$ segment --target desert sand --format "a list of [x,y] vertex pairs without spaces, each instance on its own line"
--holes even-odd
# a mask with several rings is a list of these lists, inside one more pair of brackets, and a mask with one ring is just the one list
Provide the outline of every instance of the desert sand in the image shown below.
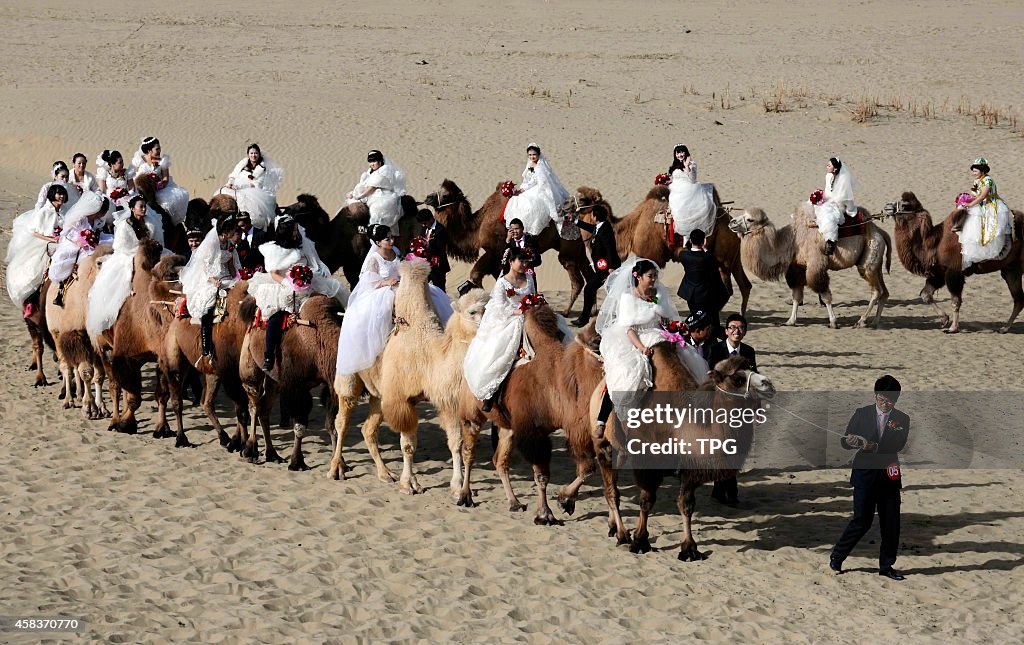
[[[887,283],[892,296],[878,330],[850,329],[866,303],[867,289],[854,270],[832,275],[842,329],[827,329],[825,311],[809,293],[798,327],[780,327],[788,315],[787,287],[755,280],[748,315],[761,370],[783,391],[867,391],[882,372],[897,374],[907,393],[990,392],[1011,410],[993,406],[975,420],[1004,440],[958,470],[911,459],[904,480],[900,567],[909,577],[898,585],[876,576],[877,527],[862,541],[838,578],[827,571],[828,552],[849,518],[851,493],[846,469],[785,469],[754,461],[740,479],[741,507],[725,508],[698,491],[697,539],[709,559],[687,564],[675,559],[682,529],[671,488],[663,488],[651,529],[655,552],[637,557],[605,538],[604,505],[595,476],[563,527],[535,527],[530,513],[510,515],[484,439],[475,476],[477,509],[457,508],[448,498],[447,448],[425,404],[418,463],[426,494],[409,498],[377,480],[356,432],[350,434],[353,472],[343,483],[327,480],[327,441],[307,441],[310,472],[290,473],[283,465],[249,465],[222,451],[197,408],[187,409],[192,451],[146,436],[122,436],[59,406],[55,387],[31,389],[29,340],[16,306],[0,306],[0,441],[2,510],[0,615],[79,615],[88,625],[79,637],[113,642],[610,641],[735,638],[753,642],[1018,640],[1023,578],[1024,478],[1020,469],[1022,320],[1007,336],[994,333],[1010,312],[1010,296],[996,274],[968,279],[960,336],[944,336],[931,309],[916,299],[923,282],[894,259]],[[410,192],[421,198],[449,176],[478,206],[503,178],[519,179],[528,142],[538,142],[567,187],[597,186],[621,216],[641,200],[677,142],[689,144],[707,181],[738,206],[762,206],[779,225],[823,178],[825,159],[838,154],[859,180],[858,201],[874,213],[909,188],[936,214],[946,215],[956,193],[969,187],[967,167],[983,154],[1010,206],[1024,210],[1024,140],[1013,116],[1024,100],[1020,79],[1024,11],[1016,1],[854,3],[837,8],[805,0],[746,3],[522,2],[504,6],[460,0],[433,3],[251,3],[186,0],[160,5],[71,5],[53,0],[5,0],[0,6],[6,37],[0,44],[0,220],[5,247],[12,217],[30,207],[53,162],[82,150],[92,162],[103,148],[117,148],[129,158],[143,135],[159,135],[177,181],[195,196],[211,197],[252,140],[287,171],[279,202],[310,191],[332,212],[358,178],[368,149],[379,148],[407,170]],[[905,404],[923,449],[944,422],[910,396]],[[555,300],[568,284],[550,253],[539,280]],[[533,496],[530,469],[517,459],[513,484],[524,501]],[[572,479],[570,463],[558,439],[553,485]],[[636,489],[625,475],[624,505],[630,526],[636,521]],[[395,434],[382,433],[388,463],[400,461]],[[468,265],[456,264],[449,286],[468,276]],[[277,448],[286,450],[291,431],[275,430]],[[681,274],[677,264],[662,276],[674,288]],[[3,640],[35,641],[42,636],[3,634]],[[148,401],[140,412],[144,430],[153,413]]]

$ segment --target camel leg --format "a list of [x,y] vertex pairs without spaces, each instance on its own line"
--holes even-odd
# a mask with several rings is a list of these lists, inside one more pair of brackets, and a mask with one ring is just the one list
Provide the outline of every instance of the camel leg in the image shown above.
[[295,395],[286,397],[293,401],[293,415],[294,419],[293,430],[294,439],[291,459],[288,467],[290,471],[303,471],[309,469],[304,460],[301,443],[308,426],[309,414],[312,407],[312,399],[308,390],[303,389]]
[[72,379],[77,378],[67,361],[64,359],[59,360],[59,370],[63,381],[61,391],[63,394],[63,409],[67,410],[74,406],[72,386]]
[[620,492],[617,485],[617,473],[607,452],[602,450],[597,457],[602,477],[604,495],[609,508],[608,524],[609,528],[609,537],[616,537],[618,545],[631,543],[630,537],[622,519],[620,509]]
[[637,485],[641,488],[639,504],[640,510],[637,526],[633,535],[633,540],[630,547],[630,551],[636,554],[649,552],[652,548],[649,540],[648,521],[656,501],[657,491],[662,479],[661,475],[655,472],[634,470]]
[[789,319],[783,324],[787,326],[794,326],[797,321],[798,308],[803,300],[803,287],[794,287],[791,289],[792,301],[792,307]]
[[574,514],[576,500],[581,487],[589,476],[595,469],[594,459],[592,455],[585,455],[576,459],[576,467],[577,475],[573,482],[562,488],[557,498],[557,502],[564,512],[570,515]]
[[555,525],[560,523],[555,517],[549,506],[546,493],[547,487],[550,477],[550,454],[544,463],[533,465],[534,476],[538,499],[537,500],[537,511],[533,522],[538,525]]
[[283,463],[284,461],[275,450],[270,432],[270,417],[275,397],[277,396],[277,390],[275,387],[273,392],[260,398],[258,410],[258,420],[261,427],[266,445],[265,456],[265,463]]
[[[352,411],[358,402],[358,396],[347,396],[338,394],[338,409],[336,413],[335,424],[336,435],[334,452],[330,463],[329,476],[333,480],[345,479],[345,465],[342,453],[344,441],[349,427]],[[371,397],[371,408],[375,398]],[[377,455],[379,459],[379,450]]]
[[93,376],[92,383],[94,390],[95,401],[97,412],[96,419],[98,419],[111,416],[111,412],[106,407],[103,397],[103,386],[106,379],[106,372],[103,363],[94,356],[92,360],[91,367]]
[[219,383],[219,379],[216,375],[208,374],[205,377],[205,384],[203,390],[203,395],[200,404],[201,408],[217,434],[220,445],[230,450],[231,439],[224,430],[216,412],[214,400]]
[[377,476],[380,481],[387,483],[397,482],[398,478],[387,468],[382,459],[379,447],[379,430],[383,419],[381,399],[371,396],[367,418],[362,427],[364,441],[377,469]]
[[494,453],[493,462],[501,480],[509,505],[509,511],[514,512],[525,511],[527,507],[519,501],[514,492],[510,483],[509,468],[513,446],[513,434],[511,429],[499,428],[498,435],[498,444]]
[[33,346],[33,354],[36,373],[35,379],[33,387],[49,386],[49,384],[43,371],[44,353],[44,341],[42,332],[38,330],[32,334]]
[[451,454],[453,471],[450,486],[450,492],[454,500],[458,501],[462,497],[464,479],[462,451],[463,438],[461,424],[454,414],[450,412],[440,414],[440,423],[446,434],[447,444]]
[[500,270],[500,258],[492,251],[485,248],[483,253],[474,264],[470,273],[470,280],[478,285],[482,285],[485,276],[496,277]]
[[170,393],[170,401],[175,419],[175,425],[176,429],[175,436],[176,440],[175,447],[196,447],[186,437],[183,421],[183,400],[182,400],[186,374],[182,373],[175,375],[168,375],[168,386]]
[[746,314],[749,298],[752,288],[752,284],[745,272],[741,264],[737,263],[733,270],[732,275],[741,294],[741,301],[740,314],[746,317]]
[[684,478],[677,502],[683,521],[683,540],[678,558],[682,561],[693,561],[702,560],[706,558],[698,549],[692,533],[692,516],[695,509],[695,491],[699,484],[695,484],[692,480]]
[[168,438],[176,435],[171,431],[167,418],[167,403],[169,399],[169,391],[165,375],[162,370],[158,368],[156,376],[156,386],[154,394],[158,407],[157,416],[153,438]]
[[959,321],[962,302],[962,293],[965,281],[963,274],[950,272],[947,276],[946,283],[951,295],[952,305],[952,319],[949,327],[944,331],[949,334],[958,333],[960,329]]
[[824,293],[820,294],[822,298],[826,308],[829,321],[828,326],[832,329],[838,329],[838,324],[836,315],[834,311],[831,290],[827,289]]
[[461,448],[464,471],[462,479],[462,487],[456,500],[457,506],[475,507],[470,484],[471,480],[471,471],[475,461],[475,450],[480,428],[477,424],[470,422],[463,422],[461,426],[462,440]]
[[119,395],[123,396],[123,409],[117,414],[109,429],[128,434],[136,434],[138,430],[138,424],[135,413],[141,403],[141,376],[139,367],[127,359],[114,356],[110,361],[111,379],[116,382],[116,388]]
[[929,278],[919,295],[923,303],[932,305],[940,319],[940,328],[945,328],[949,325],[950,319],[949,315],[941,308],[934,298],[934,293],[943,286],[944,281],[938,278]]
[[1001,270],[1001,275],[1009,288],[1014,304],[1009,318],[1006,324],[999,329],[999,333],[1008,333],[1018,315],[1024,307],[1024,285],[1022,285],[1022,272],[1020,268],[1005,268]]
[[400,435],[400,442],[403,459],[403,470],[399,480],[399,491],[408,494],[418,494],[423,492],[423,488],[418,483],[413,466],[413,460],[415,453],[417,442],[417,433],[415,429],[410,432],[402,432]]

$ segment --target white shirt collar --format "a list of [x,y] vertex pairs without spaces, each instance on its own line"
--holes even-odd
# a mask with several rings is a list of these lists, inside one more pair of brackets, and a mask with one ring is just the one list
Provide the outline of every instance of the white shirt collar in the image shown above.
[[727,348],[730,354],[734,351],[738,351],[740,348],[740,346],[733,346],[728,338],[726,338],[725,342],[727,346]]

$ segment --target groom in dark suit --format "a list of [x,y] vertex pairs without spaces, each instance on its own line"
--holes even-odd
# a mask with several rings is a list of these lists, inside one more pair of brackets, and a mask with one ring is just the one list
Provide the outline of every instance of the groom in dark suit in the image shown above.
[[892,375],[886,375],[875,382],[875,404],[858,409],[848,424],[846,436],[840,440],[844,449],[857,449],[850,480],[854,490],[853,499],[854,515],[833,550],[830,559],[830,568],[837,573],[842,573],[842,563],[871,526],[877,508],[881,533],[879,560],[879,574],[894,580],[903,580],[904,576],[892,567],[896,560],[900,534],[901,472],[898,454],[906,445],[911,420],[907,414],[894,408],[902,390],[899,383]]
[[595,211],[596,224],[592,225],[577,218],[576,223],[580,229],[588,232],[593,236],[591,241],[590,248],[595,277],[586,282],[583,293],[583,309],[579,317],[571,323],[577,327],[585,327],[589,322],[592,309],[596,303],[599,288],[603,285],[609,274],[621,266],[621,261],[618,254],[613,225],[607,221],[607,214],[603,211]]

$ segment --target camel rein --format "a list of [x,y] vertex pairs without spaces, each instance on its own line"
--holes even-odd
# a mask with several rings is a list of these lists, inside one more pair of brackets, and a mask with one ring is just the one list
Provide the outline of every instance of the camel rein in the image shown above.
[[598,362],[603,363],[603,357],[585,344],[577,334],[573,340],[581,345],[585,351],[592,355]]
[[729,391],[722,388],[716,383],[715,388],[719,391],[730,396],[744,399],[755,398],[751,396],[750,389],[750,384],[753,373],[753,370],[747,370],[747,376],[744,390],[742,394]]

